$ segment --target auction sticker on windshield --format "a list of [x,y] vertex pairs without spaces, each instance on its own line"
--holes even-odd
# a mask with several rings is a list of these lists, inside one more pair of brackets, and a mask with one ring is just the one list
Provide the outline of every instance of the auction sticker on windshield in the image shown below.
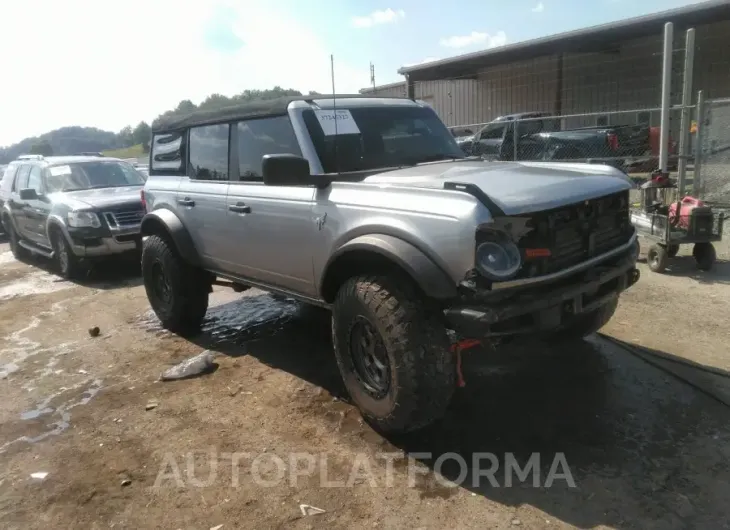
[[66,165],[61,165],[63,166],[53,166],[49,168],[49,170],[52,176],[58,176],[62,175],[71,174],[72,172],[70,166]]
[[339,109],[337,110],[315,110],[314,112],[318,119],[323,131],[326,136],[352,134],[360,134],[360,131],[349,110],[345,109]]

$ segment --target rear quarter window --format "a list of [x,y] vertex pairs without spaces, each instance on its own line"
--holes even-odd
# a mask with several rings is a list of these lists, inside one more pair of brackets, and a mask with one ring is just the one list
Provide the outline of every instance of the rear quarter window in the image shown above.
[[186,133],[182,131],[170,133],[154,134],[152,138],[151,147],[151,160],[149,169],[151,175],[170,175],[175,174],[179,175],[185,173],[185,165]]

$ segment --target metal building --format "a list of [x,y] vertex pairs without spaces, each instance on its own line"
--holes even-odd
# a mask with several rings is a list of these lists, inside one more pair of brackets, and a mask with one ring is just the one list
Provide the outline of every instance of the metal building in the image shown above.
[[[565,122],[566,126],[624,123],[646,123],[658,126],[661,91],[663,27],[666,22],[674,22],[672,104],[680,104],[684,55],[684,31],[691,27],[696,29],[693,87],[704,90],[708,98],[730,97],[730,0],[713,0],[676,9],[491,49],[400,69],[406,81],[361,91],[386,95],[404,95],[430,103],[449,126],[482,123],[501,115],[521,112],[544,111],[574,116]],[[617,111],[634,109],[638,112],[613,114]],[[582,117],[574,115],[583,113],[606,113]],[[673,130],[679,125],[672,115]]]

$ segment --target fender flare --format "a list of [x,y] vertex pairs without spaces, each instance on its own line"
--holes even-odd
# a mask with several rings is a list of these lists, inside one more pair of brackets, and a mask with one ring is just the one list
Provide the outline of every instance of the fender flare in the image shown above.
[[444,270],[439,267],[435,262],[419,249],[407,241],[394,236],[383,234],[367,234],[351,239],[336,250],[328,260],[320,284],[320,290],[323,295],[328,276],[339,258],[355,251],[365,251],[374,253],[387,259],[400,267],[410,275],[428,297],[440,300],[447,300],[457,296],[457,285]]
[[142,237],[155,234],[162,235],[167,235],[174,245],[180,256],[191,265],[196,266],[200,266],[200,258],[189,233],[177,215],[169,209],[161,208],[146,214],[142,220],[140,230]]

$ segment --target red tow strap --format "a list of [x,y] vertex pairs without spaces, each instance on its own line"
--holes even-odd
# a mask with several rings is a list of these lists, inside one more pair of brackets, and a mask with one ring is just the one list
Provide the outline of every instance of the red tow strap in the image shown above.
[[481,341],[474,339],[464,339],[457,342],[451,346],[451,351],[457,356],[457,364],[456,368],[457,374],[457,387],[465,387],[466,383],[462,373],[461,352],[470,348],[481,345]]

